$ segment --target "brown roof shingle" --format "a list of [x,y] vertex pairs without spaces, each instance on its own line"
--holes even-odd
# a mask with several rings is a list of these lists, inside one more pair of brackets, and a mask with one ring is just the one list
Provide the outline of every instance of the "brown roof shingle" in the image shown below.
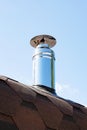
[[6,77],[0,77],[0,130],[87,130],[87,108],[82,105],[76,103],[69,100],[66,100],[55,95],[54,95],[51,93],[38,87],[28,86],[11,79]]

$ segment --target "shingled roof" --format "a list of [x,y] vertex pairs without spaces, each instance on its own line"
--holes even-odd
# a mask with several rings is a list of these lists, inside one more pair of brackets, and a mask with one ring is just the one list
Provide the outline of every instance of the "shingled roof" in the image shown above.
[[37,86],[36,87],[30,86],[25,85],[9,78],[1,76],[0,79],[0,130],[87,130],[87,108],[82,105],[79,104],[71,101],[70,100],[66,100],[55,95]]

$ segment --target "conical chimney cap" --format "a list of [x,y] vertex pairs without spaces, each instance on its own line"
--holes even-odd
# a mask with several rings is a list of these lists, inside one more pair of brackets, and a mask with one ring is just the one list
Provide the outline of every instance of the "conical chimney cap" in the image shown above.
[[51,49],[56,43],[56,39],[52,36],[48,35],[39,35],[34,37],[33,37],[30,42],[31,46],[33,46],[35,48],[42,42],[48,44]]

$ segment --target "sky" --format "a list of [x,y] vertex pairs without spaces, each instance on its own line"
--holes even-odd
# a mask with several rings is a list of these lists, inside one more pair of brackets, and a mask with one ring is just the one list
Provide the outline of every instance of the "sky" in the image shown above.
[[34,48],[30,46],[30,39],[33,37],[37,35],[46,34],[51,35],[55,37],[57,41],[57,44],[52,49],[54,50],[56,59],[55,64],[55,86],[57,94],[57,95],[62,97],[84,105],[87,106],[87,0],[32,0],[0,0],[0,75],[3,75],[11,78],[28,85],[32,85],[32,56],[34,52]]

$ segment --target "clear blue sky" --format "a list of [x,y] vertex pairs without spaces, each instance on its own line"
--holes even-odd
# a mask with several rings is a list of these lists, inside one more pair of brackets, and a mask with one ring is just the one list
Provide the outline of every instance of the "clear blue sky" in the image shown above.
[[4,75],[19,81],[25,84],[32,84],[32,55],[34,51],[34,49],[30,46],[29,42],[32,37],[37,35],[40,34],[48,34],[53,36],[57,39],[57,43],[55,47],[52,49],[55,51],[56,59],[56,67],[55,65],[56,73],[56,90],[58,95],[63,97],[85,105],[87,105],[87,0],[0,0],[0,75]]

